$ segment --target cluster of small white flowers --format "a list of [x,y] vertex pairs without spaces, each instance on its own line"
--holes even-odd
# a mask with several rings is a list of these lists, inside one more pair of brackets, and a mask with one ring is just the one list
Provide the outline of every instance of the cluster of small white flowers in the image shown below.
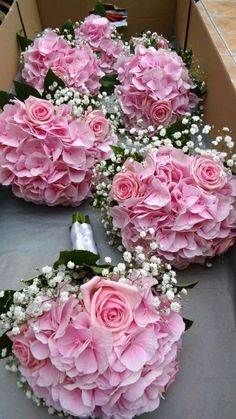
[[69,297],[71,295],[77,296],[79,292],[79,287],[75,280],[78,279],[78,270],[73,262],[68,262],[67,266],[61,265],[56,269],[50,266],[46,266],[41,269],[39,275],[30,281],[26,281],[22,280],[25,286],[21,291],[16,291],[13,295],[13,302],[6,313],[1,314],[0,319],[1,327],[6,330],[11,330],[14,336],[15,335],[19,334],[21,325],[28,319],[32,317],[36,318],[40,316],[51,309],[51,304],[54,299],[59,297],[62,301],[66,301]]
[[80,119],[84,116],[85,112],[90,112],[94,110],[101,110],[106,117],[109,121],[111,130],[114,132],[117,132],[117,128],[119,124],[120,112],[115,98],[108,95],[105,91],[101,93],[94,97],[87,95],[83,95],[77,91],[72,87],[67,87],[63,88],[59,87],[55,80],[52,85],[48,87],[51,92],[52,90],[52,94],[48,93],[46,97],[54,106],[58,106],[62,104],[70,104],[72,111],[72,115],[76,118]]
[[178,313],[181,309],[181,304],[180,302],[181,298],[187,294],[187,290],[177,286],[176,272],[173,270],[171,265],[162,261],[160,257],[152,256],[150,257],[143,253],[143,249],[142,246],[137,246],[133,255],[130,251],[124,251],[122,255],[123,261],[114,266],[112,270],[105,268],[103,269],[102,274],[106,279],[114,279],[126,284],[135,286],[142,291],[146,289],[147,285],[147,281],[150,277],[155,278],[156,284],[153,288],[153,292],[156,293],[153,304],[156,309],[159,309],[160,301],[158,297],[161,295],[166,297],[166,307],[163,303],[163,312],[169,312],[170,309]]
[[[75,38],[69,30],[65,28],[63,28],[63,34],[62,31],[58,28],[56,28],[52,30],[57,33],[58,36],[66,40],[68,44],[72,47],[76,47],[76,43]],[[47,29],[44,31],[45,32]]]
[[214,127],[204,123],[203,119],[203,115],[191,115],[188,111],[177,123],[169,127],[164,127],[160,125],[156,128],[150,125],[146,129],[140,128],[143,121],[139,120],[137,123],[137,127],[128,129],[120,126],[116,132],[119,137],[121,142],[126,145],[124,147],[126,155],[130,152],[137,152],[144,157],[150,151],[155,148],[159,148],[162,146],[173,146],[182,149],[185,154],[192,154],[213,155],[214,159],[222,161],[227,167],[232,168],[236,163],[236,154],[232,154],[232,150],[234,146],[234,142],[229,133],[229,129],[224,127],[221,134],[211,141],[208,136]]
[[[135,37],[131,37],[130,44],[131,48],[135,48],[138,45],[142,45],[146,47],[147,48],[153,46],[151,47],[156,47],[158,44],[158,40],[161,38],[163,38],[163,36],[156,33],[156,32],[155,32],[148,31],[144,32],[140,35]],[[167,40],[164,41],[167,42]]]

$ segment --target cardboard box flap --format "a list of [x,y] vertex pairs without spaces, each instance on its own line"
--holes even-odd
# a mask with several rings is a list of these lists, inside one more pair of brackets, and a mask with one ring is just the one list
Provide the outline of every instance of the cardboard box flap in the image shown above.
[[9,90],[11,86],[12,82],[16,75],[18,71],[19,63],[19,49],[16,38],[16,33],[21,31],[23,35],[23,30],[17,7],[16,0],[12,6],[11,10],[7,15],[0,27],[0,61],[1,59],[0,66],[1,70],[0,75],[0,90]]

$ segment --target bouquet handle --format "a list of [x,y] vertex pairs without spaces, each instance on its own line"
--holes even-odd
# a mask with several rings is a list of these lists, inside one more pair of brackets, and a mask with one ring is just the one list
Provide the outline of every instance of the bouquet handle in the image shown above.
[[72,222],[70,233],[72,244],[73,251],[74,250],[84,250],[89,251],[95,254],[98,254],[98,251],[95,242],[92,228],[90,222],[89,217],[79,212],[78,212],[73,215]]

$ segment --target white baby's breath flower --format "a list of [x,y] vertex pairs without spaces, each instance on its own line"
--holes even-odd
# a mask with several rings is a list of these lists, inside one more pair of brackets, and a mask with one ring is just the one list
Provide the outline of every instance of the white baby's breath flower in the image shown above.
[[171,305],[171,310],[177,313],[180,311],[181,307],[181,305],[177,302],[172,302]]
[[169,301],[173,301],[173,300],[175,296],[173,291],[172,290],[168,290],[166,293],[166,296]]
[[160,300],[156,295],[153,299],[152,304],[155,308],[158,308],[160,305]]
[[74,269],[75,265],[75,263],[71,261],[70,260],[67,264],[67,267],[70,269]]
[[156,250],[158,248],[158,244],[156,242],[152,242],[150,243],[150,247],[152,250]]
[[52,267],[50,266],[44,266],[41,270],[42,273],[44,274],[48,274],[52,272]]
[[123,253],[123,258],[125,261],[129,263],[132,259],[132,256],[130,252],[126,251]]
[[121,272],[125,272],[126,268],[126,265],[123,263],[119,263],[117,266],[117,267],[120,273]]
[[12,328],[12,334],[14,335],[18,335],[20,332],[20,328],[17,326],[16,326]]

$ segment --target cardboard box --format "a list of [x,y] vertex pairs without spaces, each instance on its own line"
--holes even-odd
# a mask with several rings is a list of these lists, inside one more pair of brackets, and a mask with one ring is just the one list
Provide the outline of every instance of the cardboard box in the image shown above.
[[207,93],[204,102],[204,109],[205,119],[209,124],[213,124],[215,126],[214,133],[216,136],[219,130],[226,126],[231,129],[234,137],[236,137],[236,120],[235,116],[236,102],[236,92],[224,63],[216,46],[213,41],[212,36],[207,27],[207,22],[202,16],[199,10],[200,4],[192,2],[191,5],[191,9],[188,33],[186,46],[193,49],[196,62],[196,64],[200,66],[206,80]]
[[[127,39],[132,35],[149,29],[163,34],[164,36],[171,37],[174,32],[174,25],[176,9],[176,0],[145,0],[145,3],[141,0],[114,0],[113,3],[120,7],[128,9],[128,26],[121,29]],[[43,27],[52,27],[61,26],[67,18],[71,18],[74,21],[83,19],[94,7],[96,3],[96,0],[68,0],[55,0],[51,2],[47,0],[38,0],[39,13],[42,21]],[[55,9],[57,12],[53,12]],[[111,2],[110,0],[106,2]]]
[[15,1],[9,12],[6,16],[0,28],[0,90],[7,90],[10,88],[12,81],[17,73],[19,68],[19,57],[20,51],[16,39],[16,32],[21,32],[23,36],[24,34],[22,23],[20,18],[16,1]]
[[[0,28],[0,57],[1,62],[0,69],[0,89],[7,90],[10,88],[12,80],[15,76],[19,63],[19,51],[15,35],[20,29],[27,37],[32,38],[45,27],[60,27],[69,18],[74,21],[84,19],[94,7],[96,4],[96,0],[55,0],[51,1],[45,0],[15,0],[12,9],[6,18],[4,23]],[[187,22],[186,5],[191,0],[147,0],[144,2],[140,0],[115,0],[114,3],[119,7],[123,7],[128,9],[128,26],[121,29],[127,39],[132,35],[148,30],[156,31],[170,39],[176,34],[176,28],[180,39],[181,46],[184,46]],[[6,52],[6,44],[7,46],[7,55]]]
[[[128,9],[128,26],[121,29],[126,38],[148,29],[160,33],[169,38],[176,37],[181,48],[193,48],[195,61],[200,65],[207,83],[207,94],[205,102],[205,110],[206,120],[218,129],[228,125],[236,136],[236,119],[233,112],[236,107],[236,94],[224,64],[211,38],[206,23],[199,12],[199,4],[192,0],[144,0],[114,0],[115,5]],[[21,30],[30,38],[46,27],[60,27],[69,17],[74,21],[83,19],[96,4],[96,0],[55,0],[51,1],[45,0],[15,0],[12,7],[0,29],[0,89],[6,90],[10,88],[12,80],[17,72],[19,64],[19,51],[15,36],[16,32]]]

